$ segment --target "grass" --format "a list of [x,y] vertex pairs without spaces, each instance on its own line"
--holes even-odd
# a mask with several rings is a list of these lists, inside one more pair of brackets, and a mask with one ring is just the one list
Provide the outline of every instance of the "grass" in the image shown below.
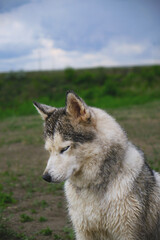
[[28,222],[32,222],[33,220],[33,218],[26,214],[21,214],[20,217],[21,222],[23,223]]
[[[47,219],[47,224],[55,220],[61,211],[65,210],[65,204],[63,200],[63,184],[55,185],[46,185],[41,179],[41,175],[46,163],[44,161],[48,156],[44,151],[42,147],[43,141],[31,143],[26,141],[28,128],[25,126],[29,125],[34,126],[34,131],[29,132],[31,138],[35,139],[35,131],[37,136],[41,136],[41,125],[42,123],[39,117],[30,116],[28,117],[22,117],[10,119],[0,122],[2,130],[3,127],[7,130],[1,134],[4,135],[4,139],[10,138],[18,138],[23,131],[23,140],[17,144],[17,141],[4,142],[4,143],[1,147],[1,153],[2,159],[0,176],[3,183],[3,188],[1,185],[1,194],[4,198],[1,197],[1,205],[5,208],[12,205],[20,208],[19,216],[25,212],[25,216],[23,217],[25,224],[30,224],[26,215],[30,218],[30,213],[34,215],[34,222],[39,222],[39,229],[44,222],[39,220],[42,215],[44,219]],[[129,108],[110,109],[109,112],[114,115],[128,133],[128,137],[145,152],[151,166],[156,170],[160,171],[160,165],[159,161],[160,153],[159,147],[160,139],[159,135],[160,129],[159,123],[160,115],[160,101],[153,102]],[[54,230],[54,234],[62,237],[65,239],[66,233],[63,226],[60,230]],[[12,214],[16,220],[19,227],[21,223],[16,216],[16,213],[8,210],[8,214]],[[7,128],[7,124],[10,126],[11,122],[15,122],[18,126],[15,128]],[[52,211],[54,216],[53,219],[48,217],[48,212]],[[41,196],[41,193],[44,197],[42,200],[36,195]],[[52,199],[56,199],[54,204]],[[11,148],[11,152],[7,150]],[[22,126],[24,122],[24,128]],[[12,192],[15,194],[10,194]]]
[[64,227],[63,230],[67,237],[67,239],[72,239],[70,240],[74,239],[74,234],[73,229],[66,227]]
[[53,232],[49,227],[46,228],[41,230],[40,233],[41,234],[44,236],[48,236],[52,235],[52,231]]
[[[13,72],[2,74],[0,76],[0,86],[0,115],[1,119],[11,116],[25,116],[37,113],[36,112],[33,107],[32,102],[36,100],[40,102],[58,107],[62,106],[65,100],[65,92],[70,89],[74,90],[78,94],[83,98],[84,98],[89,105],[95,105],[98,107],[111,109],[115,108],[124,107],[145,103],[160,99],[160,66],[148,66],[144,67],[113,68],[105,68],[99,67],[99,68],[75,70],[75,69],[68,68],[63,71],[27,72]],[[16,129],[16,123],[9,127]],[[35,124],[28,126],[28,127],[33,128]],[[13,94],[7,94],[11,92]]]
[[39,219],[39,222],[46,222],[47,220],[47,218],[41,216]]
[[44,208],[48,207],[48,203],[44,200],[40,201],[34,201],[34,206],[36,207],[37,206],[43,208],[41,209],[46,209]]
[[[56,184],[47,184],[42,180],[42,176],[48,157],[48,153],[44,151],[43,143],[42,122],[35,110],[32,105],[30,97],[33,93],[34,98],[45,103],[60,106],[64,106],[64,91],[71,87],[76,91],[76,84],[78,87],[77,92],[90,104],[104,108],[115,117],[126,131],[130,140],[145,152],[147,160],[154,170],[160,171],[160,134],[160,126],[159,122],[160,116],[160,96],[159,92],[160,88],[159,79],[160,67],[117,69],[96,69],[80,70],[66,69],[65,71],[55,72],[33,73],[25,73],[21,76],[24,82],[19,83],[22,89],[22,93],[17,94],[18,88],[13,93],[13,103],[9,96],[0,95],[1,109],[0,114],[1,118],[0,123],[0,153],[1,157],[0,166],[0,239],[7,240],[42,240],[59,239],[63,240],[74,239],[74,234],[71,226],[68,222],[66,208],[66,204],[63,191],[64,183]],[[0,85],[7,81],[4,85],[5,91],[9,91],[18,79],[20,73],[0,74]],[[47,92],[48,96],[47,98],[41,94],[49,85],[52,92]],[[88,82],[93,83],[89,89],[87,86]],[[55,85],[56,78],[60,81]],[[27,115],[35,112],[37,115]],[[8,82],[12,85],[7,87]],[[53,84],[51,81],[53,76]],[[121,81],[117,80],[123,78]]]
[[10,204],[17,202],[16,201],[13,197],[13,194],[12,193],[8,193],[4,192],[2,184],[0,184],[0,209],[2,209],[9,205]]
[[60,235],[54,234],[54,240],[62,240],[62,237]]
[[22,233],[18,233],[13,230],[7,226],[7,222],[5,218],[4,220],[1,213],[0,216],[0,239],[7,240],[36,240],[35,237],[28,237],[26,234]]

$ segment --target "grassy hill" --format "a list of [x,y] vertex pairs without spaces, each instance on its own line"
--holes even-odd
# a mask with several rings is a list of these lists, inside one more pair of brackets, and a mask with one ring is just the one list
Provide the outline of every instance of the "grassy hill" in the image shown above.
[[75,70],[71,68],[66,69],[62,71],[25,72],[20,72],[0,73],[0,117],[2,118],[14,115],[18,116],[23,115],[29,115],[35,113],[35,111],[32,105],[32,101],[34,100],[59,107],[64,105],[65,93],[69,88],[73,90],[82,97],[83,97],[88,104],[103,108],[113,108],[122,107],[149,102],[160,98],[160,66],[147,66],[145,67],[112,68],[105,68],[99,67],[99,68]]

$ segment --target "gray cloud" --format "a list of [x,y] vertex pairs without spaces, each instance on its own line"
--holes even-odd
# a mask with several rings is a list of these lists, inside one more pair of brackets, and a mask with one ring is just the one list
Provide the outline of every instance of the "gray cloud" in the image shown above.
[[160,3],[158,0],[125,1],[127,0],[83,0],[79,1],[71,0],[62,0],[58,1],[48,0],[16,0],[12,1],[6,0],[0,0],[0,51],[1,67],[0,72],[7,68],[5,64],[8,66],[8,70],[22,68],[29,69],[37,66],[38,58],[40,52],[44,68],[62,68],[68,65],[78,67],[100,65],[121,65],[145,63],[151,61],[151,63],[160,61],[160,54],[157,50],[160,42],[160,33],[159,29],[160,17],[159,13]]
[[0,3],[0,13],[8,12],[9,11],[13,9],[21,6],[26,4],[30,2],[32,0],[1,0]]

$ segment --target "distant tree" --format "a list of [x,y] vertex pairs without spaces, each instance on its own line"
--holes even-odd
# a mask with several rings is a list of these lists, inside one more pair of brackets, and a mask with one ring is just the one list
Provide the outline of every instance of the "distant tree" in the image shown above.
[[72,68],[66,68],[64,72],[65,72],[65,78],[67,81],[68,82],[74,82],[74,81],[76,77],[75,70]]

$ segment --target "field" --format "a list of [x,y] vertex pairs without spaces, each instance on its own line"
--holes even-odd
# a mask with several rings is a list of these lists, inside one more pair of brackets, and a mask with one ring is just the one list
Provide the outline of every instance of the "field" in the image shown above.
[[134,104],[141,104],[159,99],[160,99],[160,66],[149,66],[147,67],[113,68],[105,68],[99,67],[99,68],[75,70],[76,69],[68,68],[63,71],[33,72],[11,72],[3,74],[2,72],[0,75],[0,115],[1,119],[10,116],[18,116],[35,114],[35,110],[32,106],[32,102],[36,100],[37,101],[59,107],[62,106],[65,100],[65,92],[70,89],[74,90],[78,94],[85,99],[88,104],[103,108],[115,108],[132,106]]
[[[64,240],[70,240],[74,239],[73,231],[67,213],[67,207],[63,191],[63,184],[50,184],[43,181],[41,177],[47,161],[48,155],[43,146],[44,145],[42,127],[42,121],[31,104],[32,91],[28,92],[26,97],[24,91],[37,81],[35,77],[36,73],[30,73],[33,79],[28,86],[23,86],[16,99],[14,96],[14,92],[8,96],[1,95],[1,103],[0,138],[0,157],[1,155],[0,167],[0,240],[55,240],[59,239]],[[78,93],[82,94],[87,103],[105,108],[109,113],[113,115],[126,131],[130,140],[136,145],[144,151],[148,162],[155,170],[160,171],[160,95],[158,95],[160,88],[160,76],[159,71],[160,67],[150,67],[149,72],[154,72],[153,78],[154,80],[148,83],[142,77],[143,83],[138,83],[135,81],[131,86],[131,81],[123,83],[123,89],[119,84],[116,91],[114,85],[110,81],[110,88],[106,87],[106,92],[112,89],[110,93],[99,97],[100,91],[104,90],[104,85],[100,86],[95,93],[95,89],[98,85],[94,84],[83,92],[82,82],[76,83],[79,88]],[[55,101],[57,106],[64,106],[65,99],[64,94],[65,88],[71,88],[76,90],[74,84],[70,86],[65,85],[61,90],[57,87],[60,92],[60,97],[55,94],[52,101],[52,96],[46,97],[42,95],[33,88],[34,99],[42,100],[46,103]],[[124,75],[124,79],[130,74],[135,75],[135,71],[146,72],[141,69],[114,70],[112,68],[107,74],[111,76]],[[85,75],[84,72],[77,73],[70,69],[55,74],[70,74]],[[6,79],[7,73],[2,76],[0,83]],[[5,83],[4,87],[9,89],[13,87]],[[130,90],[130,96],[125,92]],[[19,106],[23,106],[16,108],[16,102]],[[44,81],[39,80],[39,85]],[[48,76],[42,72],[42,76]],[[92,72],[93,77],[97,74]],[[15,91],[20,88],[19,85]],[[46,88],[47,84],[42,87]],[[22,101],[18,98],[21,96]]]
[[[26,117],[17,117],[4,120],[0,122],[1,136],[0,149],[1,161],[0,165],[1,191],[1,206],[3,210],[0,229],[0,239],[16,239],[36,239],[40,240],[59,239],[74,239],[70,224],[67,218],[66,203],[64,199],[63,188],[63,184],[49,184],[43,181],[41,176],[45,166],[48,155],[43,148],[42,126],[42,122],[39,116],[28,116]],[[160,171],[160,126],[159,122],[160,116],[160,101],[153,102],[130,108],[124,108],[109,111],[118,121],[128,133],[128,137],[139,147],[145,152],[149,162],[153,168]],[[3,228],[5,224],[7,228]],[[13,233],[11,229],[15,231]]]

